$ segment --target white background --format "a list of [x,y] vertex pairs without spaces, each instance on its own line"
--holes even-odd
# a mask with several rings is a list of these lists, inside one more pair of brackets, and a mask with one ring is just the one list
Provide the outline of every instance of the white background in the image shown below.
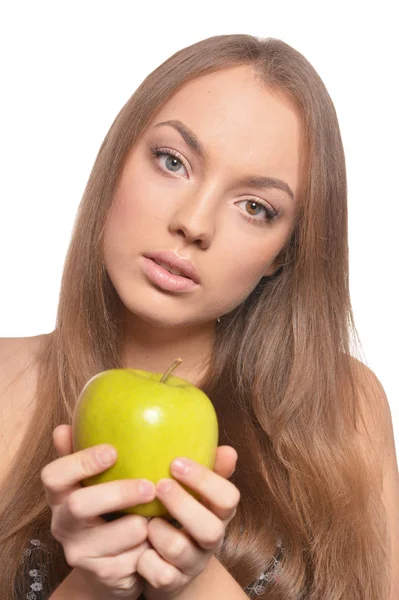
[[394,2],[299,2],[269,1],[223,2],[165,2],[89,1],[17,2],[0,2],[1,93],[0,98],[0,266],[1,272],[0,337],[30,336],[53,331],[63,265],[77,208],[99,147],[118,111],[149,72],[177,50],[212,35],[239,33],[280,38],[305,55],[321,76],[335,104],[346,154],[349,194],[350,285],[353,310],[368,365],[382,382],[390,403],[397,447],[399,443],[398,370],[398,248],[398,118],[399,96],[397,55],[399,51]]

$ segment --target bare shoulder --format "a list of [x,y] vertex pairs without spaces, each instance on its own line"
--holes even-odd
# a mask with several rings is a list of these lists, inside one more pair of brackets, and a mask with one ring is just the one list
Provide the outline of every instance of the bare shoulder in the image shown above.
[[36,405],[36,387],[38,379],[38,369],[39,363],[38,359],[48,340],[49,333],[36,336],[16,338],[0,338],[0,479],[1,481],[18,449],[25,434]]
[[387,435],[392,429],[392,421],[390,405],[386,393],[382,384],[375,373],[366,365],[362,362],[352,357],[353,363],[359,395],[360,403],[359,410],[369,433],[374,438],[369,441],[377,442],[382,451],[386,445],[387,439]]
[[2,405],[13,395],[12,391],[16,385],[28,385],[28,382],[32,382],[37,366],[37,360],[50,334],[43,334],[35,336],[8,338],[0,338],[0,401]]
[[[381,382],[373,371],[358,360],[356,367],[359,376],[358,380],[361,392],[361,408],[368,431],[367,435],[362,435],[364,448],[370,450],[373,446],[379,450],[375,454],[378,459],[376,463],[378,468],[378,478],[376,482],[381,492],[381,497],[385,508],[387,520],[387,530],[390,536],[391,578],[391,588],[389,600],[399,598],[399,480],[398,463],[390,405],[385,391]],[[366,453],[370,456],[370,452]]]

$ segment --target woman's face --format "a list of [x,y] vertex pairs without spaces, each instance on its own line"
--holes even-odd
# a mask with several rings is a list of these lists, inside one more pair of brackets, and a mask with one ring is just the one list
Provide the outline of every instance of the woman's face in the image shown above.
[[[293,231],[301,173],[300,154],[300,116],[285,97],[261,87],[249,66],[239,66],[203,76],[186,84],[168,101],[151,122],[129,155],[115,196],[105,233],[104,260],[108,274],[128,314],[165,327],[213,322],[219,316],[231,311],[245,300],[264,275],[270,275],[278,269],[274,261]],[[197,270],[200,280],[192,289],[182,292],[164,290],[151,280],[147,274],[144,255],[166,249],[192,262]],[[277,178],[288,191],[270,186],[259,187],[255,181],[245,183],[241,180],[251,178]],[[187,140],[191,137],[203,149],[204,157]],[[178,132],[183,127],[190,132],[190,136]],[[157,148],[166,154],[155,155]],[[160,123],[171,121],[175,126]]]

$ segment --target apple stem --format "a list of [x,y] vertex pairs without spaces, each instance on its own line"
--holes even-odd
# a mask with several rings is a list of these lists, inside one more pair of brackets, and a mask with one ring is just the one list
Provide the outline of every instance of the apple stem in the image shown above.
[[164,383],[167,378],[171,373],[182,361],[182,359],[181,358],[177,358],[163,375],[160,381],[162,383]]

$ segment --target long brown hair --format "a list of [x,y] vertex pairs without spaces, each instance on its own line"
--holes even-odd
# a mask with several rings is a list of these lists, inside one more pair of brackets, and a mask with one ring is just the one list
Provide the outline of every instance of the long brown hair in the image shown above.
[[389,582],[389,561],[386,516],[380,496],[382,487],[378,461],[365,451],[360,433],[368,433],[362,411],[361,346],[354,322],[350,300],[348,266],[347,193],[345,159],[336,112],[321,78],[303,55],[281,40],[237,34],[211,37],[180,50],[149,74],[118,114],[100,148],[78,211],[63,273],[56,326],[38,360],[40,369],[35,413],[2,492],[0,540],[0,586],[2,599],[21,598],[32,562],[20,560],[31,539],[39,552],[41,540],[49,553],[40,556],[48,571],[47,588],[51,592],[70,572],[62,547],[50,534],[51,515],[40,479],[41,468],[57,457],[52,442],[52,431],[58,424],[71,423],[76,400],[85,383],[100,370],[122,367],[120,352],[123,331],[118,296],[103,268],[102,244],[106,220],[127,155],[156,112],[185,83],[200,75],[239,65],[251,65],[260,83],[283,93],[301,110],[307,159],[302,196],[294,231],[280,255],[280,268],[272,277],[262,280],[243,303],[223,317],[217,328],[209,370],[200,386],[215,404],[220,424],[220,444],[231,444],[238,452],[238,464],[232,480],[242,493],[238,511],[228,528],[225,541],[217,557],[244,589],[272,562],[280,539],[284,549],[279,577],[269,581],[260,597],[270,600],[307,598],[313,600],[381,600],[387,597]]

